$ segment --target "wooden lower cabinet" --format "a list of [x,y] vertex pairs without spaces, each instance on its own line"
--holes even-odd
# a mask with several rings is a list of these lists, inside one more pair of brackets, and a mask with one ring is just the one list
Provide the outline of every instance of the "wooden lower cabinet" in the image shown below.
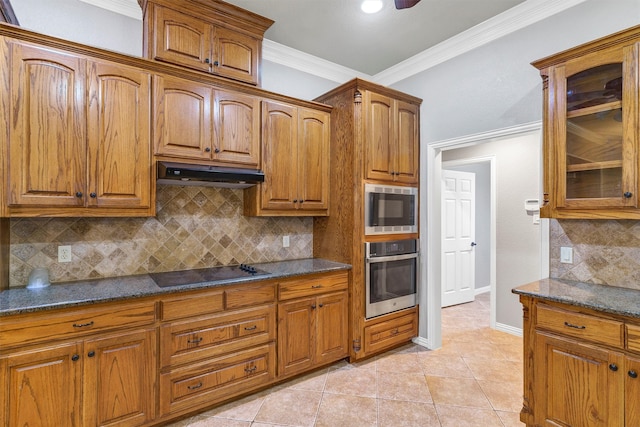
[[348,356],[348,294],[347,290],[348,278],[346,272],[330,276],[283,282],[279,286],[280,300],[278,307],[278,374],[281,379],[340,359]]
[[409,341],[416,336],[418,331],[417,319],[417,306],[409,309],[365,321],[364,334],[364,354],[368,356]]
[[0,412],[0,425],[5,426],[137,426],[153,420],[155,416],[154,388],[156,371],[155,362],[156,334],[155,328],[89,339],[83,342],[70,342],[36,347],[26,350],[17,350],[0,358],[0,382],[3,408],[8,409]]
[[190,409],[207,406],[223,401],[263,385],[267,385],[275,379],[276,361],[275,342],[206,361],[168,372],[160,375],[160,416],[183,412]]
[[524,403],[520,418],[528,426],[586,426],[591,427],[640,426],[640,421],[640,364],[638,327],[636,319],[602,313],[563,304],[543,302],[531,297],[521,296],[520,300],[524,306]]

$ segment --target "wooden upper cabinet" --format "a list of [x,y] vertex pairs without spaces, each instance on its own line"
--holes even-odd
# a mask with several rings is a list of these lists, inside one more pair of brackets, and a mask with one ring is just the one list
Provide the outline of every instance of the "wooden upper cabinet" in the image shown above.
[[166,0],[148,1],[141,1],[144,12],[144,44],[147,57],[156,60],[167,62],[255,85],[260,85],[260,65],[263,34],[273,21],[229,4],[221,2],[205,2],[198,0],[184,0],[172,1]]
[[533,63],[540,69],[543,78],[544,108],[544,141],[543,145],[544,182],[542,215],[546,217],[569,218],[640,218],[638,142],[638,71],[640,28],[637,27]]
[[299,215],[319,216],[326,215],[328,207],[329,175],[330,116],[328,112],[276,102],[264,101],[262,108],[262,162],[265,175],[265,182],[249,189],[245,193],[245,215]]
[[151,179],[150,102],[151,76],[147,72],[113,63],[93,62],[89,62],[89,106],[88,151],[89,177],[87,190],[89,194],[85,199],[88,206],[93,207],[118,208],[150,208],[151,200]]
[[260,163],[260,99],[254,96],[224,91],[192,81],[175,77],[157,75],[155,79],[155,154],[169,158],[202,160],[216,164],[252,168],[258,168]]
[[86,174],[86,123],[85,119],[86,97],[85,59],[67,53],[13,42],[12,47],[11,82],[10,137],[7,163],[10,167],[8,178],[8,206],[45,206],[68,207],[84,206],[82,194],[85,190]]
[[63,51],[16,42],[11,42],[12,55],[10,88],[12,108],[8,156],[8,209],[11,216],[148,216],[153,214],[155,207],[152,193],[150,131],[150,74],[140,69],[78,56]]
[[372,180],[411,184],[418,184],[419,156],[419,106],[370,91],[366,91],[364,96],[365,132],[365,146],[366,178]]

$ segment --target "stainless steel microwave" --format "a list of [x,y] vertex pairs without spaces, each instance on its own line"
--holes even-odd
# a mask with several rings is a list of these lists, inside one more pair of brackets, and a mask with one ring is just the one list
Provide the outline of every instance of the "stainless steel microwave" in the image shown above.
[[371,184],[369,183],[365,185],[365,235],[393,234],[406,233],[417,233],[418,229],[418,189],[414,187]]

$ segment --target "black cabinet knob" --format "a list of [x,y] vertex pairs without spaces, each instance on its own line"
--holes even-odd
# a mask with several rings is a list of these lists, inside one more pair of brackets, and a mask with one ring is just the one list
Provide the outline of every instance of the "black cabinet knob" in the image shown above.
[[98,195],[94,192],[91,192],[90,195],[91,198],[96,198],[97,196]]
[[89,351],[87,355],[87,356],[91,358],[95,356],[95,351]]
[[311,309],[316,309],[316,305],[314,303],[311,307]]
[[206,58],[205,61],[205,63],[209,64],[210,63],[210,59],[208,58]]
[[79,360],[80,356],[78,354],[74,354],[71,358],[72,362],[73,360],[74,362]]
[[205,152],[210,152],[211,150],[211,148],[210,147],[206,147],[205,150]]
[[638,373],[634,370],[632,370],[628,371],[628,373],[629,377],[634,378],[634,379],[638,377]]
[[297,203],[298,201],[299,200],[295,199],[294,198],[293,203]]
[[625,198],[630,198],[632,197],[632,193],[630,192],[626,192],[623,194]]
[[84,195],[83,194],[82,192],[76,192],[76,197],[80,198]]
[[614,363],[612,363],[609,365],[609,369],[614,372],[618,370],[618,366]]
[[301,198],[300,203],[304,203],[304,200],[302,199]]
[[214,152],[216,153],[220,153],[220,149],[219,148],[215,148]]
[[213,65],[215,66],[219,66],[219,62],[218,61],[214,61]]

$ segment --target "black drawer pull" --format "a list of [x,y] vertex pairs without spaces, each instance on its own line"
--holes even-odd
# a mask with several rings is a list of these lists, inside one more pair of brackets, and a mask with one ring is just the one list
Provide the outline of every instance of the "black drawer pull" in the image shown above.
[[204,383],[200,382],[197,384],[192,386],[188,386],[186,387],[190,390],[195,390],[200,388],[204,385],[202,384]]
[[257,366],[254,366],[250,368],[245,368],[244,371],[249,374],[253,373],[257,370]]
[[618,369],[618,367],[615,363],[611,363],[609,366],[609,368],[611,371],[616,372]]
[[586,326],[582,325],[583,326],[575,325],[565,321],[564,324],[565,326],[576,329],[582,329],[580,330],[586,329]]
[[250,327],[245,327],[244,330],[248,331],[255,330],[257,329],[257,325],[254,325]]
[[72,355],[71,360],[74,361],[74,362],[79,360],[80,358],[81,357],[77,354],[73,354],[75,355]]
[[634,379],[638,377],[638,373],[634,370],[632,370],[628,371],[628,373],[629,377],[634,378]]
[[312,285],[312,289],[319,289],[323,287],[321,284],[319,285]]
[[193,340],[190,339],[186,342],[189,344],[199,344],[203,339],[201,336],[200,338],[196,338]]
[[74,323],[73,326],[75,328],[80,328],[92,326],[94,323],[95,322],[91,321],[90,322],[82,324],[78,324]]

